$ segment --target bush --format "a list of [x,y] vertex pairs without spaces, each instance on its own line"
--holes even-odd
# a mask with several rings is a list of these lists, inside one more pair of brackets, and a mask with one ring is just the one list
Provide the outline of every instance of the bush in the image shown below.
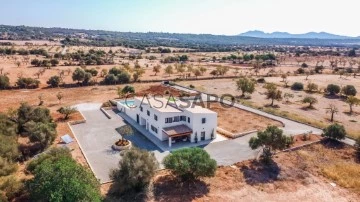
[[295,82],[291,87],[292,90],[295,90],[300,91],[304,89],[304,85],[303,84],[299,82]]
[[315,67],[315,71],[316,73],[321,74],[323,72],[324,68],[322,65],[321,66],[317,66]]
[[[11,176],[4,179],[2,183],[1,181],[0,187],[0,191],[1,190],[5,192],[6,200],[13,201],[11,200],[18,196],[19,196],[25,191],[24,186],[24,185],[21,181],[17,180],[14,176]],[[1,198],[0,196],[0,201],[2,201]],[[1,191],[0,193],[1,195]]]
[[21,88],[38,88],[40,83],[41,82],[37,80],[32,78],[25,78],[21,77],[20,79],[19,77],[16,83],[18,87],[19,86]]
[[129,93],[135,93],[135,90],[133,86],[129,86],[127,85],[122,89],[122,93],[126,94]]
[[71,154],[69,149],[65,148],[53,148],[48,151],[48,152],[41,154],[36,158],[29,162],[29,163],[26,167],[27,171],[28,171],[31,173],[33,173],[37,166],[39,165],[46,160],[53,162],[61,158],[62,157],[67,157],[71,158]]
[[122,185],[119,188],[119,193],[123,193],[125,191],[131,190],[140,191],[149,184],[151,180],[154,175],[156,170],[158,167],[158,163],[153,153],[147,152],[146,150],[134,149],[130,149],[132,150],[126,151],[122,159],[120,160],[118,169],[115,169],[110,172],[110,178],[118,185]]
[[355,96],[357,93],[357,91],[353,85],[347,85],[342,88],[342,92],[347,96]]
[[16,136],[8,136],[4,134],[0,134],[0,157],[2,157],[11,161],[13,161],[17,160],[20,154],[18,149],[18,145]]
[[324,134],[323,132],[322,136],[327,137],[333,139],[340,140],[345,139],[345,138],[347,134],[345,130],[344,126],[340,125],[336,123],[334,124],[333,124],[324,129]]
[[337,85],[333,84],[329,84],[326,89],[329,94],[331,95],[335,95],[339,93],[340,91],[340,87]]
[[265,83],[266,82],[264,78],[259,78],[258,80],[257,78],[257,83]]
[[305,63],[302,63],[301,67],[303,68],[307,68],[309,66]]
[[17,164],[13,163],[8,160],[4,158],[0,157],[0,177],[5,176],[7,176],[11,174],[17,170]]
[[304,103],[308,103],[309,104],[309,108],[311,108],[314,106],[311,106],[319,101],[315,98],[310,96],[305,97],[302,101]]
[[304,74],[305,72],[306,71],[302,68],[298,68],[300,69],[297,69],[297,73],[300,74]]
[[28,189],[30,193],[30,197],[32,201],[88,201],[101,202],[101,197],[99,187],[99,183],[91,172],[83,167],[70,157],[61,157],[53,161],[47,160],[42,161],[39,165],[37,165],[34,171],[34,178],[28,181]]
[[193,89],[195,88],[195,86],[191,84],[188,86]]
[[310,92],[314,92],[318,91],[318,85],[314,83],[309,82],[307,86],[308,91]]
[[122,72],[121,74],[117,75],[118,81],[118,83],[122,84],[129,83],[130,81],[131,75],[126,72]]
[[189,148],[181,149],[177,150],[166,156],[163,162],[165,168],[170,169],[174,174],[178,176],[184,180],[189,180],[196,179],[200,177],[210,177],[214,176],[217,166],[216,161],[210,158],[210,155],[204,150],[200,148],[194,147],[196,148]]
[[8,76],[4,75],[0,75],[0,89],[5,89],[9,87],[10,85],[10,81]]
[[51,86],[52,87],[58,87],[60,83],[61,79],[59,76],[52,76],[52,78],[51,76],[47,82],[47,84]]
[[108,85],[115,84],[117,83],[117,77],[113,74],[109,74],[107,75],[106,75],[104,79],[104,83]]

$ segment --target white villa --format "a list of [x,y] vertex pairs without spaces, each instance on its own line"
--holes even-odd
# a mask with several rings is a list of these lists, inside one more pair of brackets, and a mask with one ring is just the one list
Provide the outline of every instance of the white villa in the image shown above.
[[117,108],[131,118],[157,138],[162,141],[168,140],[169,147],[177,141],[182,141],[197,142],[209,140],[216,138],[217,120],[217,113],[208,109],[192,104],[191,100],[189,103],[178,100],[169,101],[172,99],[155,97],[150,98],[144,97],[135,97],[133,100],[121,101],[117,103]]

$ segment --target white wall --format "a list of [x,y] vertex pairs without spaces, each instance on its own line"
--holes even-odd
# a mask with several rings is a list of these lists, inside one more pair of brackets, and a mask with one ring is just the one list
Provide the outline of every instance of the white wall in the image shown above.
[[[205,133],[205,140],[211,140],[211,133],[214,133],[214,138],[216,138],[217,114],[212,112],[208,113],[193,113],[189,111],[185,110],[181,112],[161,112],[156,109],[150,107],[150,105],[142,103],[143,111],[140,111],[140,107],[141,100],[135,99],[135,108],[129,108],[126,106],[124,106],[120,103],[117,104],[117,108],[120,110],[122,109],[131,118],[136,122],[136,115],[139,114],[139,118],[142,126],[142,118],[145,119],[148,124],[148,131],[162,141],[167,140],[168,136],[162,132],[163,127],[164,128],[183,124],[186,125],[193,130],[193,134],[191,134],[191,142],[195,142],[195,133],[197,133],[198,141],[201,141],[201,132],[204,131]],[[172,118],[176,116],[186,116],[186,120],[187,121],[182,121],[169,123],[165,123],[165,118]],[[158,129],[157,133],[151,130],[151,124]],[[206,122],[204,125],[202,122],[202,118],[206,118]],[[154,114],[157,114],[158,120],[154,120]],[[150,112],[150,116],[147,115],[147,110],[151,111]],[[187,120],[190,116],[190,124]]]

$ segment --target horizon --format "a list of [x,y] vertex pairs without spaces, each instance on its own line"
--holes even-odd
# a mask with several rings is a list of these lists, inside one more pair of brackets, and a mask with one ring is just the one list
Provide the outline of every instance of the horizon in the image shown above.
[[49,29],[54,28],[66,29],[83,30],[99,31],[118,32],[138,33],[159,33],[178,34],[189,34],[200,35],[229,36],[236,36],[250,32],[262,32],[265,34],[281,33],[285,33],[293,35],[298,35],[312,33],[324,33],[348,37],[360,37],[360,35],[358,36],[354,36],[342,35],[334,33],[323,31],[317,31],[319,32],[314,31],[310,31],[302,33],[293,33],[285,31],[281,31],[267,32],[260,30],[256,29],[247,31],[233,35],[220,34],[202,33],[190,33],[182,32],[184,33],[174,32],[154,31],[141,31],[137,32],[131,31],[119,31],[115,30],[95,29],[80,28],[64,27],[59,27],[55,26],[53,27],[37,26],[18,24],[20,25],[0,24],[0,26],[13,26],[36,27]]
[[[129,2],[119,2],[112,0],[101,2],[94,0],[82,0],[74,2],[67,0],[56,2],[43,0],[35,1],[15,0],[10,2],[3,2],[0,11],[0,24],[18,26],[23,25],[37,27],[58,27],[62,28],[130,32],[154,32],[221,35],[234,36],[249,31],[261,30],[266,33],[279,32],[287,32],[293,34],[302,34],[310,32],[325,32],[337,35],[356,37],[360,36],[360,29],[350,23],[343,23],[347,20],[356,19],[357,5],[356,0],[345,0],[340,4],[323,0],[316,1],[306,0],[297,5],[285,0],[274,0],[270,1],[262,0],[251,1],[247,0],[238,1],[234,0],[219,1],[215,0],[209,0],[205,2],[193,2],[189,0],[175,1],[153,0],[155,1],[136,0]],[[294,10],[303,11],[307,15],[301,15],[302,12],[294,12]]]

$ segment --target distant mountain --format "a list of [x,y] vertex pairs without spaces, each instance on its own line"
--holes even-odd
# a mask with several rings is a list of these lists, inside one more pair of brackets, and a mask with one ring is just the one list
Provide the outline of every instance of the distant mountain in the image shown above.
[[241,36],[251,37],[262,38],[295,38],[314,39],[344,39],[359,38],[357,37],[353,37],[337,35],[329,33],[323,32],[311,32],[303,34],[291,34],[287,32],[280,32],[266,33],[262,31],[254,30],[256,31],[249,31],[238,35]]

